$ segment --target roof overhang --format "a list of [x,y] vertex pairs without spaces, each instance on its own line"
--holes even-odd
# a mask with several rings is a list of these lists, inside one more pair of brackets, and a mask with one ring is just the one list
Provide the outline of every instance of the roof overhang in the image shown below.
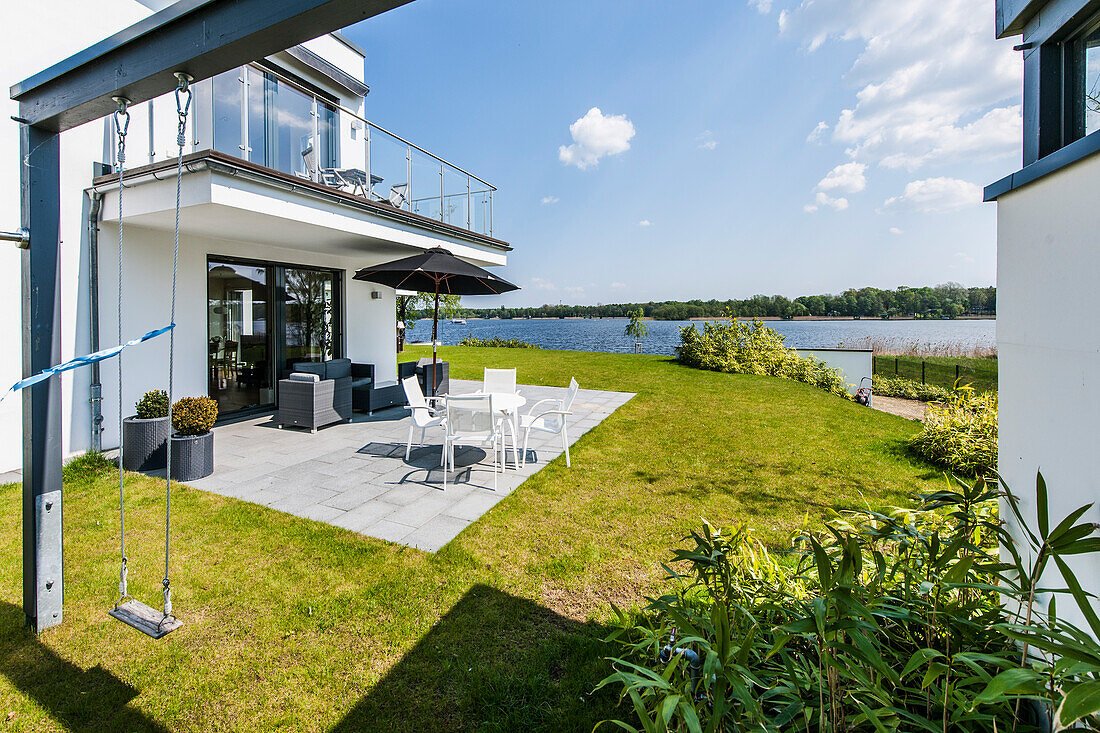
[[[339,255],[385,254],[397,257],[440,246],[446,247],[458,256],[486,267],[507,264],[508,243],[335,190],[211,151],[184,156],[184,174],[181,186],[181,230],[183,234]],[[170,231],[174,225],[176,159],[126,171],[125,225]],[[117,176],[95,177],[92,189],[104,195],[104,222],[117,221]]]

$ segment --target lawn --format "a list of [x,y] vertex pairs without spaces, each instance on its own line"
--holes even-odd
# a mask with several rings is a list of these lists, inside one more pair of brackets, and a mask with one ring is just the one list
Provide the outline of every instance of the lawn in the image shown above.
[[[108,472],[66,472],[66,623],[36,639],[22,628],[20,601],[20,488],[0,487],[0,573],[0,715],[10,729],[239,730],[589,730],[615,703],[613,695],[590,693],[607,671],[603,641],[612,602],[630,608],[661,586],[660,561],[703,516],[717,524],[749,523],[759,538],[779,548],[804,521],[818,521],[826,509],[902,502],[906,493],[940,481],[938,472],[908,458],[899,446],[917,427],[907,420],[864,408],[792,381],[690,370],[663,357],[454,347],[441,349],[456,378],[479,378],[484,366],[518,366],[521,383],[564,385],[575,375],[582,386],[636,392],[638,396],[575,444],[572,471],[558,458],[435,556],[184,486],[174,494],[173,581],[175,608],[186,625],[165,640],[153,641],[107,617],[117,585],[117,478]],[[134,475],[129,484],[127,529],[132,593],[155,606],[160,586],[163,482]],[[402,358],[417,358],[426,352],[411,348]]]
[[961,385],[972,384],[975,389],[982,391],[996,390],[998,383],[998,362],[996,358],[952,357],[937,357],[878,355],[873,357],[873,373],[891,377],[899,376],[918,381],[922,379],[922,362],[925,382],[950,389],[954,387],[956,376],[956,368]]

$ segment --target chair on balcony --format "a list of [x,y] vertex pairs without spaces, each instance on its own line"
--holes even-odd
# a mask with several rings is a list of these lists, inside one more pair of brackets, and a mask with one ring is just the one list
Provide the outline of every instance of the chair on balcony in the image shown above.
[[408,202],[407,194],[408,190],[408,183],[403,183],[391,186],[388,200],[390,204],[399,209],[403,208]]

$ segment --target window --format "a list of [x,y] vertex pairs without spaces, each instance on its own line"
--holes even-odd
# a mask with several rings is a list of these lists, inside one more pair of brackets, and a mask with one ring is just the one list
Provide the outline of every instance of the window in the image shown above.
[[1080,49],[1077,55],[1084,76],[1079,103],[1083,104],[1083,135],[1090,134],[1100,129],[1100,28],[1086,35],[1078,42]]

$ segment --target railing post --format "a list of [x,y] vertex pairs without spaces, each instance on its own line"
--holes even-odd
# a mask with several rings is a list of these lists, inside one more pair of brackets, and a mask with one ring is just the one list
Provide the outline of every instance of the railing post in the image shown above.
[[241,120],[240,142],[239,145],[243,160],[250,161],[250,148],[248,144],[248,90],[250,70],[246,65],[239,68],[240,98]]
[[365,157],[365,168],[367,181],[366,184],[366,196],[369,201],[373,190],[373,185],[371,169],[371,126],[369,122],[364,121]]
[[490,186],[489,193],[489,223],[489,236],[492,237],[493,235],[493,190]]
[[312,105],[311,109],[312,121],[312,136],[311,143],[313,150],[314,171],[307,172],[313,180],[320,180],[319,172],[322,166],[320,157],[321,153],[319,141],[318,120],[318,102],[316,96],[312,96]]
[[471,189],[470,176],[467,174],[466,197],[466,226],[467,230],[472,230],[471,213]]
[[413,209],[412,170],[412,161],[411,146],[407,145],[406,155],[407,169],[406,201],[411,212]]
[[440,164],[440,221],[445,222],[444,209],[445,200],[444,193],[444,179],[445,173],[443,163]]

